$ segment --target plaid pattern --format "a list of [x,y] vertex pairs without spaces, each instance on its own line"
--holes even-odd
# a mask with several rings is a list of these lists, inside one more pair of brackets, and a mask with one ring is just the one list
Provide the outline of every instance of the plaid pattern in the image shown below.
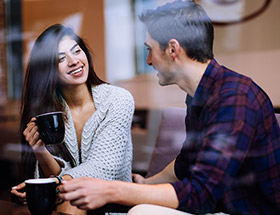
[[175,167],[175,172],[180,181],[173,183],[180,204],[178,209],[193,213],[222,212],[233,214],[270,214],[280,214],[280,131],[271,102],[266,93],[249,78],[221,66],[213,59],[207,68],[193,98],[187,96],[187,105],[186,128],[187,136],[182,149],[176,160]]

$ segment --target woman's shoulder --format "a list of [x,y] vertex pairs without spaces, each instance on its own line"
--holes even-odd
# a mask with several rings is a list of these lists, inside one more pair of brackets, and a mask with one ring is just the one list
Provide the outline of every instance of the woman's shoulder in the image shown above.
[[102,95],[106,97],[121,97],[125,96],[132,97],[131,93],[127,90],[118,86],[113,85],[109,84],[103,84],[95,86],[92,89],[93,93],[95,92],[97,94]]
[[129,103],[133,103],[134,105],[134,99],[130,92],[127,90],[118,86],[116,86],[109,84],[100,84],[102,85],[94,86],[92,89],[92,93],[94,100],[102,103],[103,102],[108,101],[106,102],[112,101],[110,102],[121,101],[125,101]]

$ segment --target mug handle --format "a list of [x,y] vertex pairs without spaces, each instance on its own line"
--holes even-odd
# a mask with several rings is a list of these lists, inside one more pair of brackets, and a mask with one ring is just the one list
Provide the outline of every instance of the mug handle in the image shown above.
[[[56,178],[57,178],[59,183],[55,186],[57,186],[61,185],[62,181],[62,180],[61,176],[50,176]],[[57,201],[58,199],[62,200],[57,202],[56,201],[55,208],[59,205],[65,202],[64,201],[64,200],[57,197]],[[59,189],[57,189],[56,192],[57,195],[59,193]]]

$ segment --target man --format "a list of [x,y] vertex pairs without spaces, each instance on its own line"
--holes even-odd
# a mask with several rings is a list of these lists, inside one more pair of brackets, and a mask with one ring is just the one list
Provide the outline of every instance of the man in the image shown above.
[[188,113],[186,119],[187,138],[181,151],[177,158],[173,161],[160,173],[150,178],[145,179],[139,175],[133,175],[135,183],[129,183],[117,181],[110,182],[92,178],[75,179],[65,183],[60,188],[60,197],[83,209],[95,209],[107,203],[116,203],[128,205],[150,204],[133,207],[129,214],[156,214],[182,214],[179,210],[191,213],[197,213],[222,212],[232,214],[280,214],[280,132],[270,100],[263,90],[249,78],[234,72],[218,64],[213,57],[212,49],[213,43],[213,27],[205,11],[198,5],[191,1],[177,1],[142,14],[140,20],[146,25],[147,31],[146,45],[150,51],[146,62],[158,71],[159,84],[163,86],[172,84],[176,84],[188,95],[186,100]]

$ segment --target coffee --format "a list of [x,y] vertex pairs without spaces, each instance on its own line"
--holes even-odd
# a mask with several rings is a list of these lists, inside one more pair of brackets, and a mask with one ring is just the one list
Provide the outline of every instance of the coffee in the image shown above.
[[53,144],[60,143],[63,141],[65,132],[64,121],[63,116],[63,112],[59,111],[60,112],[52,112],[41,114],[36,116],[36,123],[38,127],[40,138],[45,144]]

